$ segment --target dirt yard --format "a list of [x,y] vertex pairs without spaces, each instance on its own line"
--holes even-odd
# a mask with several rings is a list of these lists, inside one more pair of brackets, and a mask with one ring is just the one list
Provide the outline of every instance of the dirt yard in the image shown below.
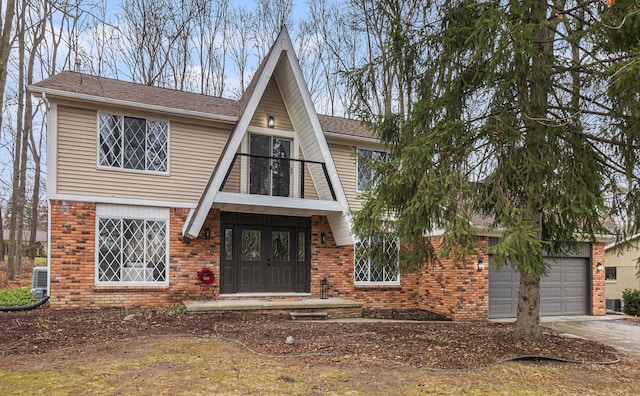
[[[516,342],[510,338],[511,324],[483,322],[371,322],[363,323],[299,322],[283,317],[253,314],[171,314],[167,311],[139,309],[58,310],[44,308],[31,311],[0,313],[0,393],[36,393],[42,391],[52,394],[89,391],[100,394],[171,394],[178,390],[182,393],[203,394],[344,394],[459,394],[465,392],[481,394],[640,394],[640,361],[599,343],[563,336],[547,328],[545,342]],[[509,362],[504,361],[521,355],[543,355],[575,361],[594,362],[620,362],[613,364],[571,364],[540,360]],[[219,375],[214,387],[200,383]],[[43,379],[43,388],[36,388],[39,378]],[[286,343],[287,337],[293,337],[293,343]],[[143,388],[134,390],[132,382]]]
[[[284,317],[253,314],[181,314],[167,310],[133,309],[55,310],[46,307],[24,312],[0,312],[0,394],[119,394],[136,395],[159,394],[300,394],[304,395],[357,394],[468,394],[621,395],[640,394],[640,360],[598,343],[564,336],[545,328],[546,341],[542,342],[517,342],[510,338],[511,324],[484,322],[447,322],[436,316],[422,311],[366,312],[368,316],[398,319],[405,321],[338,322],[297,322]],[[543,355],[572,361],[610,363],[614,364],[568,363],[546,360],[507,361],[513,357]],[[9,283],[0,278],[0,287],[28,287],[31,272],[29,267],[17,281]],[[294,343],[285,342],[291,336]]]

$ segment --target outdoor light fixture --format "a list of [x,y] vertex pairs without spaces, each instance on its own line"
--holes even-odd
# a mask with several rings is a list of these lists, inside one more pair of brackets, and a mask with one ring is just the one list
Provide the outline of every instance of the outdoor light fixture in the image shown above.
[[601,272],[603,269],[603,264],[601,262],[597,262],[596,267],[598,272]]
[[477,270],[479,271],[483,271],[485,267],[484,263],[482,258],[478,258],[477,266]]
[[210,239],[211,237],[211,231],[209,227],[206,227],[205,229],[204,238],[206,239]]
[[274,128],[275,126],[275,119],[273,115],[268,115],[267,118],[267,124],[268,128]]
[[321,233],[321,242],[322,244],[326,244],[327,242],[327,237],[325,233]]
[[328,281],[325,277],[321,282],[321,299],[327,299],[327,291],[329,287]]

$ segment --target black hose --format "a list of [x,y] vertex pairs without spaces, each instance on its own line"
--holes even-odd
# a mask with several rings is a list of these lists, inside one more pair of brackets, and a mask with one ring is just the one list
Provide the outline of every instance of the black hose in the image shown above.
[[19,306],[8,306],[0,307],[0,312],[24,311],[31,310],[39,307],[43,305],[48,302],[50,297],[49,296],[45,296],[45,297],[38,301],[31,304]]

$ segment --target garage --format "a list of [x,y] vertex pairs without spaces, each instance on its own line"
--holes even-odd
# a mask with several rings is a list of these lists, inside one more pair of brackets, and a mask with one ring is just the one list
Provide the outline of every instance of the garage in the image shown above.
[[[574,315],[589,315],[590,303],[590,244],[581,244],[576,252],[557,258],[548,257],[544,260],[550,267],[549,274],[541,279],[541,316]],[[493,257],[490,255],[489,284],[489,318],[509,318],[517,316],[518,293],[519,287],[519,274],[508,265],[504,265],[499,271],[493,268]]]

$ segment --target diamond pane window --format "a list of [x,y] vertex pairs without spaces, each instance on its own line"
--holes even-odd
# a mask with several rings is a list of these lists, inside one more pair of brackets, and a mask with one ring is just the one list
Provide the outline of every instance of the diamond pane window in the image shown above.
[[103,166],[122,167],[122,134],[120,122],[120,117],[107,114],[100,114],[100,136],[99,159],[99,164]]
[[168,122],[148,120],[140,118],[129,117],[100,113],[99,118],[100,141],[99,146],[99,165],[103,166],[145,171],[168,172]]
[[[399,284],[399,241],[397,238],[374,237],[357,242],[355,246],[354,279],[356,284]],[[374,265],[372,258],[374,256],[380,257],[384,264],[382,265]]]
[[375,177],[372,165],[377,162],[383,162],[388,161],[389,153],[372,150],[357,148],[357,191],[361,192],[370,191],[376,188],[378,181]]
[[97,283],[125,284],[130,283],[152,283],[165,282],[167,278],[166,270],[167,266],[167,222],[154,220],[101,218],[98,222],[98,228]]
[[168,126],[167,122],[147,121],[148,131],[146,138],[146,162],[148,170],[163,172],[167,172],[167,152],[168,130]]

